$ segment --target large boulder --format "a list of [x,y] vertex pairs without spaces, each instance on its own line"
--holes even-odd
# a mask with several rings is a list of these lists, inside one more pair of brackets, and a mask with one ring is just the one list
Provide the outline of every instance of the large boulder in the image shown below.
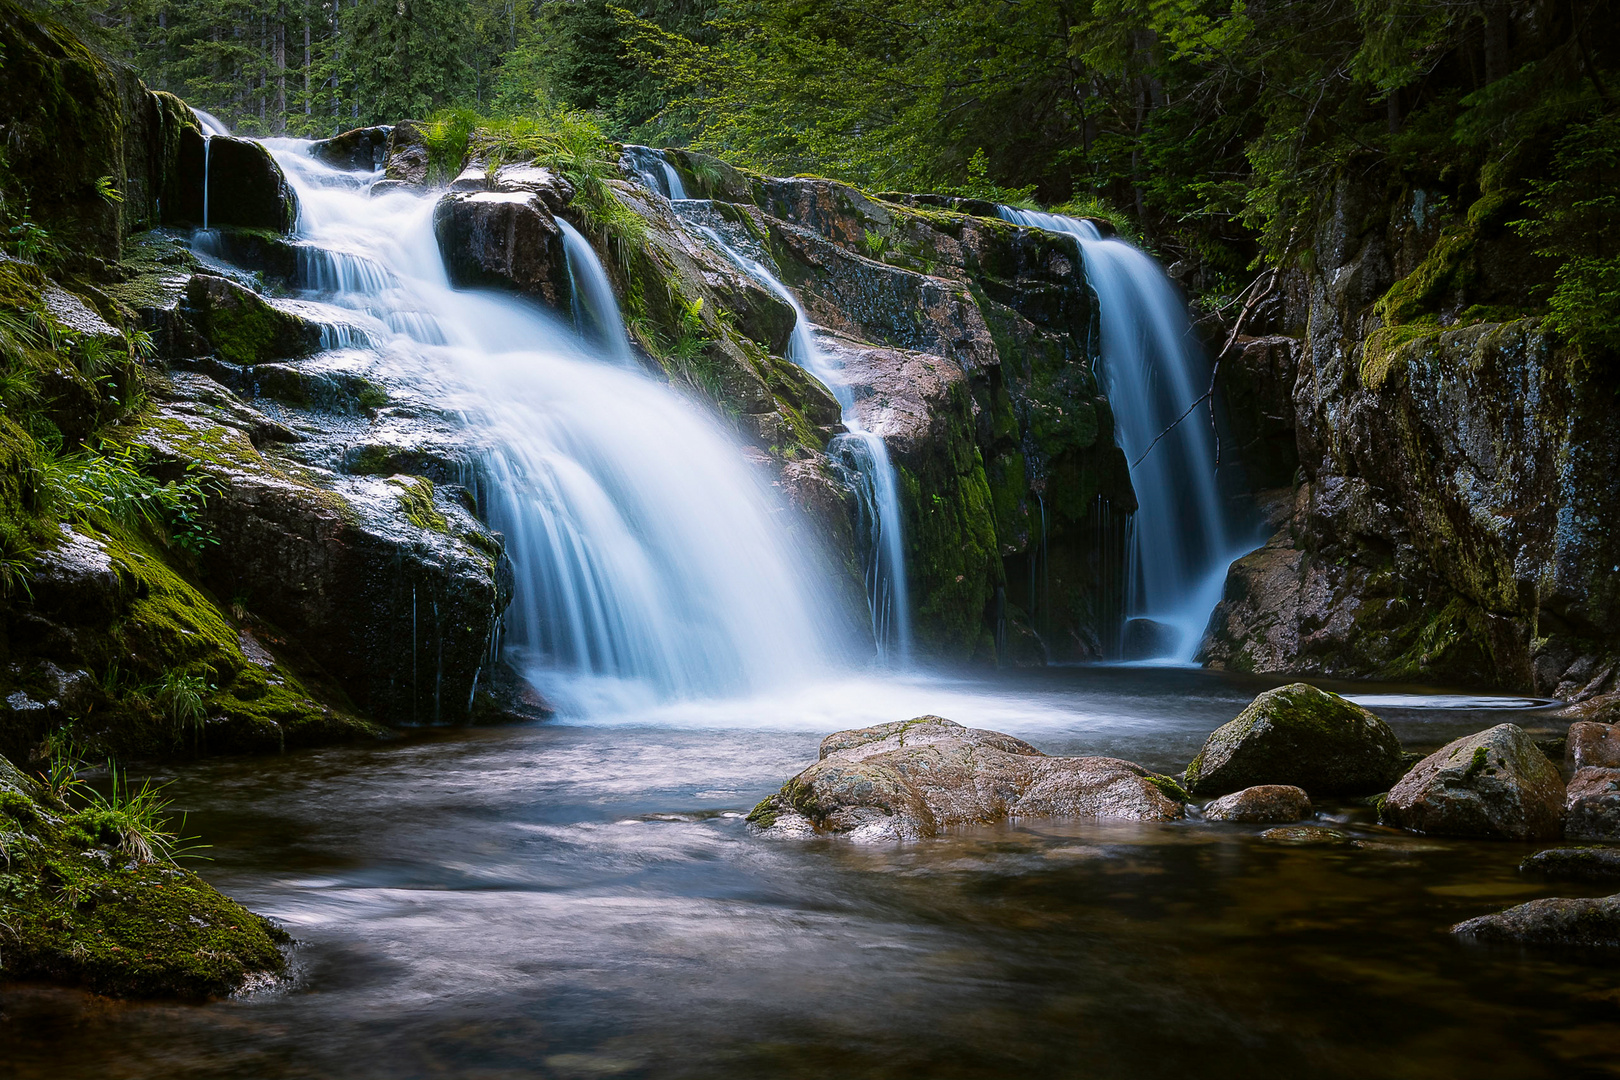
[[1535,853],[1521,862],[1519,869],[1521,873],[1538,875],[1559,880],[1593,881],[1620,880],[1620,848],[1589,846],[1554,848]]
[[430,158],[421,122],[412,120],[403,120],[393,126],[389,133],[384,154],[384,184],[420,188],[427,186]]
[[1453,934],[1488,942],[1584,947],[1620,947],[1620,895],[1589,899],[1539,899],[1494,914],[1479,917],[1454,925]]
[[264,147],[255,141],[226,136],[206,137],[189,127],[181,135],[179,146],[179,185],[176,196],[164,213],[165,222],[205,225],[204,184],[207,190],[206,225],[251,228],[287,233],[297,225],[297,199],[279,166]]
[[384,167],[392,126],[383,125],[351,130],[330,138],[312,142],[309,147],[309,154],[317,160],[338,169],[363,172],[373,172]]
[[1212,733],[1185,773],[1188,790],[1197,795],[1219,795],[1262,784],[1295,785],[1316,796],[1350,796],[1383,792],[1401,774],[1402,754],[1399,740],[1385,723],[1369,711],[1336,695],[1301,682],[1262,693],[1235,719]]
[[197,273],[189,280],[181,313],[198,333],[210,343],[221,358],[235,364],[249,365],[310,354],[319,348],[321,335],[318,325],[276,307],[250,290],[221,277]]
[[1587,766],[1577,771],[1566,788],[1564,803],[1564,834],[1567,839],[1620,840],[1620,768],[1606,768]]
[[1211,801],[1202,807],[1202,815],[1208,821],[1279,824],[1296,822],[1312,816],[1312,805],[1308,795],[1302,788],[1286,785],[1261,785],[1241,790]]
[[1391,789],[1381,811],[1385,822],[1426,834],[1524,840],[1558,838],[1561,834],[1565,788],[1558,770],[1526,733],[1514,724],[1502,725],[1456,740],[1423,759]]
[[834,833],[865,841],[927,838],[955,829],[1013,818],[1115,818],[1164,822],[1185,816],[1175,783],[1128,762],[1102,757],[1049,757],[1017,738],[991,731],[970,728],[933,715],[910,720],[834,733],[821,743],[820,760],[788,781],[779,792],[762,801],[748,817],[757,830],[778,834]]
[[434,209],[434,230],[451,282],[458,287],[493,287],[528,296],[552,306],[565,306],[571,298],[563,235],[541,195],[531,192],[459,192],[446,195]]

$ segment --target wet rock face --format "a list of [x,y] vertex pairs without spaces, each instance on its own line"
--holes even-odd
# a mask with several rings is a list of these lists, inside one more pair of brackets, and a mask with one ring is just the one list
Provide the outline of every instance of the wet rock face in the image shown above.
[[494,287],[528,296],[554,307],[566,305],[570,295],[563,236],[542,195],[527,191],[452,193],[441,199],[434,211],[434,231],[452,283],[460,287]]
[[1009,818],[1116,818],[1151,821],[1179,820],[1185,812],[1173,783],[1125,760],[1093,757],[1052,758],[1011,736],[962,726],[939,717],[927,717],[835,733],[822,741],[820,760],[787,782],[779,793],[761,802],[748,817],[755,828],[772,835],[842,834],[859,841],[911,840]]
[[1186,772],[1186,785],[1192,794],[1219,795],[1258,785],[1294,785],[1314,795],[1365,795],[1385,790],[1401,772],[1400,741],[1382,720],[1354,703],[1306,684],[1297,683],[1263,693],[1233,721],[1213,732]]
[[1620,895],[1594,899],[1540,899],[1493,914],[1468,920],[1453,927],[1453,934],[1485,942],[1581,947],[1620,947]]
[[1620,880],[1620,848],[1606,847],[1567,847],[1541,851],[1525,859],[1519,867],[1521,873],[1538,875],[1557,880],[1588,881]]
[[318,140],[310,144],[309,151],[312,157],[336,168],[352,171],[373,172],[384,167],[392,126],[383,125],[352,130],[324,140]]
[[207,185],[207,221],[210,226],[232,226],[288,233],[295,227],[297,216],[296,196],[269,152],[257,142],[222,135],[206,139],[195,129],[187,128],[179,142],[179,191],[169,207],[165,208],[164,219],[168,223],[202,225],[204,217],[203,190],[205,174]]
[[385,183],[420,188],[428,186],[429,154],[420,122],[412,120],[402,120],[390,129],[384,155]]
[[206,274],[195,274],[187,285],[182,313],[196,331],[210,343],[221,358],[231,363],[249,365],[311,354],[320,347],[320,326],[277,308],[255,293],[224,278]]
[[1421,761],[1390,790],[1381,815],[1387,823],[1417,832],[1435,835],[1524,840],[1559,838],[1563,831],[1564,787],[1560,773],[1522,729],[1513,724],[1505,724],[1456,740]]
[[1290,823],[1308,819],[1313,813],[1309,796],[1302,788],[1276,784],[1251,787],[1211,801],[1202,808],[1203,817],[1210,821],[1246,823]]
[[1620,768],[1589,767],[1578,769],[1566,788],[1564,804],[1564,834],[1567,839],[1620,840]]

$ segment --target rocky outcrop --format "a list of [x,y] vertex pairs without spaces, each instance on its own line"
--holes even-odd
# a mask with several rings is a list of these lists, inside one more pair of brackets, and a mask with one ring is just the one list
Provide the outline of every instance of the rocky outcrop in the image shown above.
[[310,156],[335,168],[351,171],[371,172],[384,168],[392,126],[383,125],[351,130],[330,138],[309,143]]
[[[179,188],[164,216],[165,222],[201,225],[218,226],[269,230],[276,233],[289,233],[297,221],[297,199],[276,161],[263,146],[252,140],[217,135],[205,137],[190,127],[181,136],[179,150]],[[208,199],[204,205],[204,182]]]
[[1247,788],[1211,801],[1201,808],[1202,816],[1209,821],[1276,824],[1296,822],[1311,817],[1314,812],[1308,794],[1301,788],[1287,785],[1269,784]]
[[1620,840],[1620,768],[1589,767],[1579,768],[1566,787],[1564,802],[1564,837],[1573,840]]
[[1591,899],[1539,899],[1495,914],[1478,917],[1455,925],[1451,932],[1457,935],[1484,942],[1591,948],[1620,948],[1620,895]]
[[1542,851],[1526,858],[1519,866],[1521,873],[1537,875],[1557,880],[1588,881],[1620,880],[1620,848],[1608,847],[1565,847]]
[[819,761],[788,781],[779,793],[762,801],[748,817],[755,829],[774,835],[839,834],[860,841],[912,840],[1010,818],[1116,818],[1144,821],[1174,820],[1185,816],[1179,790],[1171,781],[1123,760],[1096,757],[1050,758],[1020,740],[996,732],[967,728],[937,716],[834,733],[822,741]]
[[424,188],[428,184],[430,157],[421,122],[413,120],[402,120],[390,128],[384,153],[384,178],[371,188],[374,194],[398,187]]
[[1195,795],[1219,795],[1258,785],[1292,785],[1318,796],[1364,795],[1385,790],[1400,774],[1402,759],[1399,740],[1382,720],[1356,704],[1306,684],[1298,683],[1264,692],[1234,720],[1213,732],[1186,771],[1186,787]]
[[185,301],[180,313],[222,359],[234,364],[250,365],[307,355],[316,351],[321,343],[320,326],[276,307],[254,292],[227,279],[209,274],[194,274],[186,286]]
[[452,283],[461,287],[494,287],[528,296],[552,306],[565,306],[571,295],[562,233],[544,199],[537,193],[517,192],[456,192],[443,197],[434,210],[434,229]]
[[1564,786],[1558,771],[1523,730],[1513,724],[1504,724],[1454,741],[1418,763],[1390,791],[1381,811],[1385,822],[1424,834],[1522,840],[1558,838],[1562,833]]
[[[1548,267],[1506,226],[1520,206],[1515,191],[1486,191],[1473,206],[1449,212],[1423,191],[1346,175],[1323,201],[1310,269],[1284,272],[1255,326],[1263,336],[1239,341],[1223,361],[1228,398],[1254,446],[1273,445],[1291,411],[1300,479],[1293,515],[1267,548],[1235,564],[1203,653],[1214,666],[1245,670],[1451,680],[1579,698],[1612,688],[1620,642],[1620,594],[1612,568],[1620,563],[1620,542],[1604,524],[1620,503],[1620,429],[1604,381],[1525,312]],[[1279,471],[1255,477],[1266,486],[1284,481]]]

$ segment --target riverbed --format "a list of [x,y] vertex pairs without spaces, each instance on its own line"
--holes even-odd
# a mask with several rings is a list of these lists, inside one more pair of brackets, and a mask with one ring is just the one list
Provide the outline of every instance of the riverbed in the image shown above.
[[[1184,668],[1063,668],[983,680],[861,679],[753,701],[693,705],[526,726],[415,731],[391,743],[181,766],[170,790],[211,860],[195,868],[227,893],[282,923],[297,940],[290,979],[212,1005],[121,1003],[58,988],[8,986],[0,999],[0,1057],[11,1076],[346,1078],[667,1077],[1271,1077],[1534,1078],[1620,1075],[1620,966],[1567,955],[1467,944],[1446,933],[1454,922],[1542,895],[1598,895],[1610,890],[1522,878],[1515,867],[1535,845],[1433,840],[1379,828],[1361,805],[1325,805],[1320,822],[1344,835],[1332,844],[1289,844],[1244,825],[1021,822],[901,847],[754,838],[742,816],[813,757],[829,731],[928,712],[1017,734],[1049,753],[1107,753],[1173,773],[1269,682]],[[1554,736],[1567,724],[1528,702],[1324,683],[1360,697],[1418,751],[1506,720]]]

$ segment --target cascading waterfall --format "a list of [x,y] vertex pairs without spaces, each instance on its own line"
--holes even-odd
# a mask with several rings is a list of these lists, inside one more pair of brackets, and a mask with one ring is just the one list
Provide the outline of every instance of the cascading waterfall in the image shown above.
[[571,288],[571,301],[576,329],[582,337],[594,339],[613,361],[626,368],[635,368],[636,360],[610,283],[603,267],[586,239],[568,221],[558,218],[557,223],[563,233]]
[[1156,261],[1124,240],[1102,237],[1092,222],[1067,216],[1001,207],[1001,217],[1014,223],[1072,235],[1079,245],[1087,279],[1098,299],[1101,325],[1102,381],[1115,417],[1120,446],[1131,463],[1130,474],[1138,500],[1128,578],[1127,614],[1170,627],[1175,639],[1162,658],[1188,663],[1195,657],[1211,613],[1220,599],[1228,565],[1249,546],[1237,540],[1217,488],[1214,439],[1208,422],[1196,413],[1175,424],[1207,390],[1210,368],[1193,334],[1182,300]]
[[906,580],[902,518],[897,477],[882,437],[866,429],[856,408],[854,395],[838,366],[830,360],[815,340],[813,327],[796,296],[760,262],[737,251],[714,228],[699,224],[697,228],[739,267],[791,306],[797,318],[791,334],[788,359],[812,375],[838,402],[847,432],[829,441],[828,453],[849,471],[861,511],[866,543],[865,583],[873,638],[881,664],[910,665],[911,635],[908,586]]
[[[823,585],[821,553],[797,549],[777,521],[778,499],[712,419],[672,390],[622,366],[550,314],[514,297],[451,289],[431,227],[434,198],[398,191],[370,199],[353,174],[334,171],[310,158],[302,142],[267,140],[299,196],[301,257],[311,298],[341,308],[382,344],[374,359],[395,386],[409,386],[437,408],[459,414],[484,450],[476,471],[489,522],[504,534],[517,579],[504,642],[507,657],[566,712],[612,711],[674,698],[728,695],[780,686],[819,675],[843,653],[846,629]],[[602,269],[586,244],[575,257],[576,280]]]
[[650,147],[629,144],[624,147],[624,153],[646,186],[672,200],[686,200],[688,196],[680,176],[661,151]]

